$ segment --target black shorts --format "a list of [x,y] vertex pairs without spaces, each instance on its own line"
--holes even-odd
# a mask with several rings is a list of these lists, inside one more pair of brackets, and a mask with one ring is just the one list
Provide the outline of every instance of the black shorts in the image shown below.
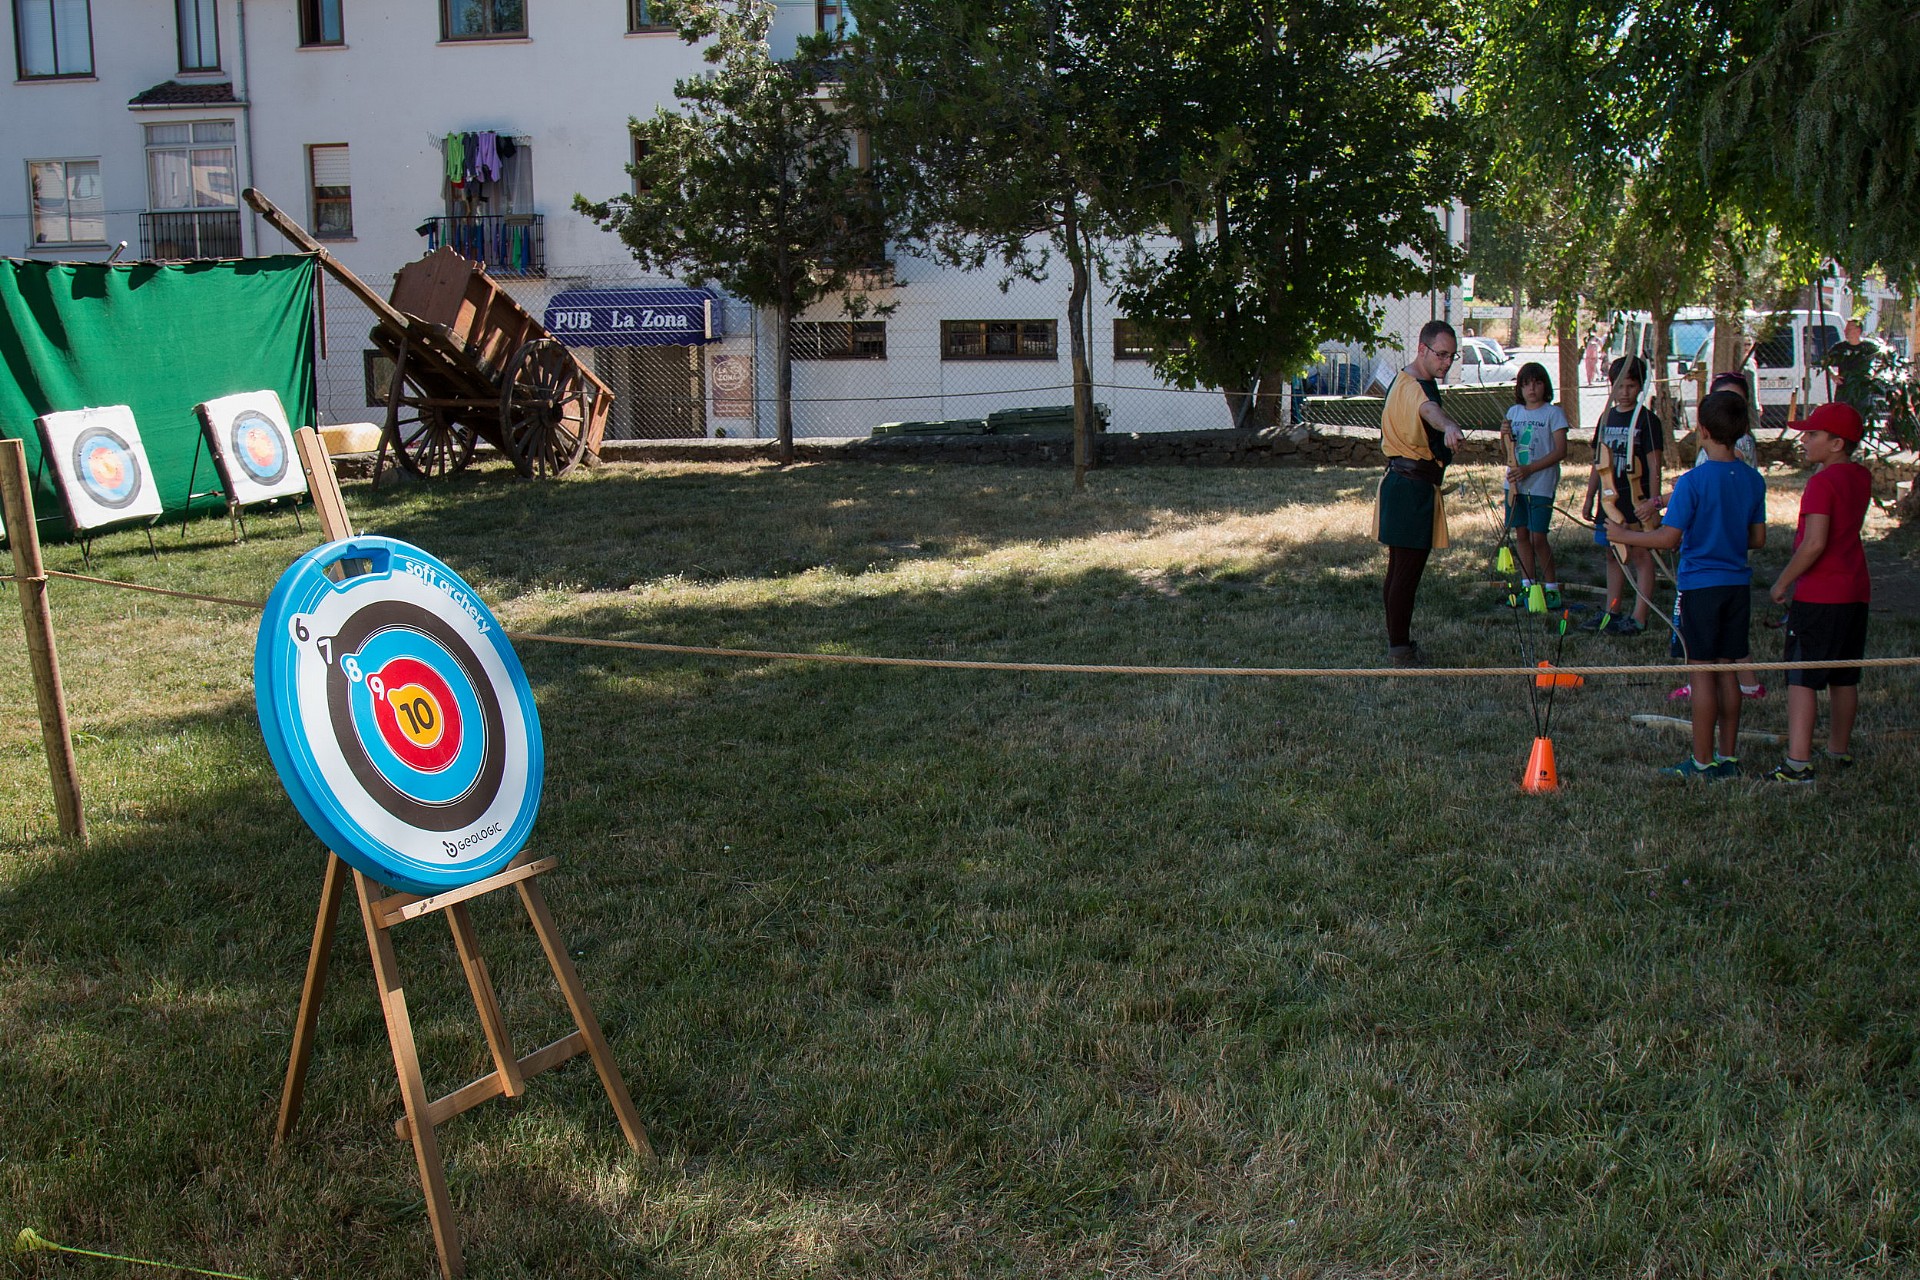
[[1735,661],[1750,655],[1751,587],[1747,584],[1689,588],[1684,593],[1684,606],[1678,621],[1687,660],[1697,662]]
[[[1856,659],[1864,657],[1869,607],[1866,602],[1827,604],[1795,601],[1789,608],[1783,661],[1811,661]],[[1860,683],[1861,668],[1792,669],[1787,674],[1787,685],[1819,690],[1832,686],[1856,686]]]

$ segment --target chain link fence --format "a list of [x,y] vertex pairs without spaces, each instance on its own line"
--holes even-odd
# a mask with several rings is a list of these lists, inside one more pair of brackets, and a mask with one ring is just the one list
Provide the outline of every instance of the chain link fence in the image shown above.
[[[867,312],[851,316],[837,298],[817,305],[794,324],[792,376],[793,431],[796,437],[849,437],[919,430],[1057,431],[1073,400],[1065,279],[1015,283],[1005,291],[993,272],[962,273],[905,257],[870,286]],[[778,434],[775,325],[771,316],[712,290],[714,339],[706,343],[583,347],[575,353],[615,394],[608,439],[768,438]],[[1235,425],[1227,398],[1218,390],[1175,388],[1159,379],[1124,318],[1107,306],[1095,306],[1088,338],[1095,397],[1110,432],[1149,432],[1224,429]],[[321,284],[322,354],[316,373],[322,423],[382,422],[393,365],[367,338],[375,317],[337,281]],[[1394,344],[1378,350],[1329,344],[1320,361],[1286,391],[1283,411],[1289,421],[1307,421],[1308,396],[1363,394],[1377,372],[1389,378],[1404,362],[1420,326],[1437,313],[1437,299],[1424,296],[1389,301],[1382,330]],[[680,289],[680,282],[638,274],[632,262],[552,268],[544,277],[495,277],[534,318],[544,321],[549,301],[562,291]],[[388,295],[393,277],[362,276],[371,290]]]

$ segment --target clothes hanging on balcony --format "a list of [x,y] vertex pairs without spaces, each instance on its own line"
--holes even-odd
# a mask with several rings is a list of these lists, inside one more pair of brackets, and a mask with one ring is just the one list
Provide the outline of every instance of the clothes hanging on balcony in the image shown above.
[[463,185],[465,169],[465,156],[462,135],[449,133],[446,138],[444,145],[446,177],[450,184],[456,187]]
[[494,131],[483,131],[477,135],[478,142],[475,163],[475,173],[484,181],[498,181],[502,175],[502,167],[497,145],[498,139]]

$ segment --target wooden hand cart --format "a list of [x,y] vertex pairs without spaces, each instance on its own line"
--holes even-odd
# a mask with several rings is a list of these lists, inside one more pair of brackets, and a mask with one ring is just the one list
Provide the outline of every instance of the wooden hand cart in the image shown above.
[[456,473],[471,462],[479,439],[486,439],[528,477],[565,474],[585,458],[595,462],[613,400],[613,393],[476,264],[444,246],[400,269],[390,299],[383,299],[257,189],[245,190],[245,201],[297,247],[316,256],[321,266],[373,311],[376,321],[370,341],[394,362],[375,480],[388,448],[404,470],[428,478]]

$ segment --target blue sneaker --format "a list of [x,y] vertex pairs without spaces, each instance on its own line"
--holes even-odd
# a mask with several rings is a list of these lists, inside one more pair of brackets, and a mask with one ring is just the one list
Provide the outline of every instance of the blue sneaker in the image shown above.
[[1738,757],[1720,755],[1716,754],[1715,760],[1710,767],[1712,771],[1711,777],[1715,780],[1723,780],[1736,779],[1742,776]]
[[1811,765],[1803,765],[1797,768],[1788,763],[1784,762],[1765,775],[1767,780],[1794,785],[1811,785],[1815,780],[1815,774]]
[[1678,764],[1664,767],[1657,771],[1661,776],[1683,780],[1716,780],[1723,776],[1715,771],[1719,768],[1717,763],[1703,764],[1688,756]]

